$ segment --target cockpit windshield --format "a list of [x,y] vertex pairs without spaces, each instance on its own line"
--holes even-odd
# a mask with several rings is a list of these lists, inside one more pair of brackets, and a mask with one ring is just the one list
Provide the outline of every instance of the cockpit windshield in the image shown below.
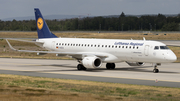
[[160,46],[161,51],[162,50],[165,50],[170,49],[166,46]]
[[166,46],[156,46],[155,45],[154,50],[160,50],[158,49],[162,50],[166,50],[170,49]]
[[154,50],[159,50],[159,46],[155,46]]

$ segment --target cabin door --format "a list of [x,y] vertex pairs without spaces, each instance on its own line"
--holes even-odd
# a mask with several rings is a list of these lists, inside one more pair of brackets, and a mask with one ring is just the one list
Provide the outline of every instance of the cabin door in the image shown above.
[[144,49],[144,53],[146,57],[147,56],[149,55],[149,45],[146,45]]
[[56,48],[55,41],[52,41],[51,48],[53,50],[57,49]]

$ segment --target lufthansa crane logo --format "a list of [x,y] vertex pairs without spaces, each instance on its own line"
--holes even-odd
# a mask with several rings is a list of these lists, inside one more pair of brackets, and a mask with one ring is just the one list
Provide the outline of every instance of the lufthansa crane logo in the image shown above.
[[43,27],[43,23],[44,25],[43,20],[42,18],[38,18],[37,22],[37,26],[40,31]]

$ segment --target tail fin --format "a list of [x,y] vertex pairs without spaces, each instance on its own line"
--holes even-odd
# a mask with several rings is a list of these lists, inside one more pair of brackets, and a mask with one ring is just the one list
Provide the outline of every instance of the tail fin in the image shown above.
[[37,28],[38,38],[57,38],[57,36],[56,36],[52,33],[51,32],[48,27],[39,9],[38,8],[34,8],[35,13],[36,23]]

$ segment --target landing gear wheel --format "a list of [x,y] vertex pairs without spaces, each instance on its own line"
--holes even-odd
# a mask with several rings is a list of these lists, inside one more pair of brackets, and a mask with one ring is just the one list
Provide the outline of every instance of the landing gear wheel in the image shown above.
[[106,64],[106,69],[110,69],[111,68],[111,64],[109,63]]
[[107,69],[115,69],[115,63],[107,63],[106,66]]
[[154,69],[153,71],[154,73],[158,73],[159,71],[159,69]]
[[78,64],[77,66],[77,70],[86,70],[86,69],[82,64]]
[[158,67],[157,69],[157,64],[155,64],[154,67],[153,71],[154,73],[158,73],[159,71]]
[[81,70],[82,69],[82,65],[80,64],[77,65],[77,70]]
[[111,69],[115,69],[115,63],[112,63],[112,65]]

